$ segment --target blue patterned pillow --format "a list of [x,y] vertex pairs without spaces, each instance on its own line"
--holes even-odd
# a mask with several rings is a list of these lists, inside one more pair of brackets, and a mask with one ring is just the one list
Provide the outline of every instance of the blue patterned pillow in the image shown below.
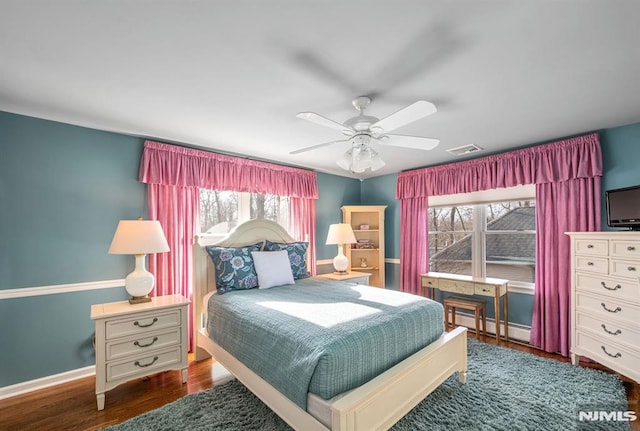
[[310,274],[307,270],[306,254],[308,246],[308,242],[277,243],[266,240],[265,245],[265,251],[275,251],[286,250],[288,254],[294,279],[301,279],[310,277]]
[[207,246],[206,250],[213,262],[215,269],[216,286],[218,294],[223,294],[230,291],[237,290],[241,290],[254,288],[258,286],[258,280],[251,252],[260,250],[263,244],[261,241],[260,243],[241,247],[229,247]]

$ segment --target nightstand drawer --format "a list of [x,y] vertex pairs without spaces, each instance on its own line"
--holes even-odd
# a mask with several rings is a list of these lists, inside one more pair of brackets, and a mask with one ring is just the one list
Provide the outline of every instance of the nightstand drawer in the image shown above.
[[112,381],[131,378],[137,375],[144,376],[153,373],[153,369],[158,369],[173,364],[179,364],[182,360],[182,347],[179,346],[171,350],[156,352],[147,356],[139,356],[136,358],[118,362],[107,363],[106,376],[107,382]]
[[114,341],[106,343],[106,360],[108,361],[132,355],[136,355],[147,351],[169,347],[175,345],[180,344],[181,340],[180,332],[181,328],[177,327],[166,331],[158,331],[141,336],[121,341]]
[[440,279],[438,282],[438,286],[439,290],[449,292],[453,292],[462,294],[473,295],[474,293],[474,283],[465,281]]
[[106,339],[112,339],[118,337],[148,333],[152,331],[169,327],[179,326],[181,321],[181,312],[178,308],[162,313],[155,313],[139,314],[126,319],[110,320],[106,321]]

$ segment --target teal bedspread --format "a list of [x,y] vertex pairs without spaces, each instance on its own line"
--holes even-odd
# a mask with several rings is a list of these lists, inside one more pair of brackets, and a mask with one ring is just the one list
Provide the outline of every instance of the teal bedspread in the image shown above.
[[312,392],[326,399],[361,385],[437,339],[443,332],[443,310],[441,304],[422,297],[389,290],[317,279],[296,280],[296,284],[271,288],[234,291],[221,295],[213,295],[208,304],[209,313],[207,327],[210,337],[219,345],[302,408],[306,410],[307,392]]

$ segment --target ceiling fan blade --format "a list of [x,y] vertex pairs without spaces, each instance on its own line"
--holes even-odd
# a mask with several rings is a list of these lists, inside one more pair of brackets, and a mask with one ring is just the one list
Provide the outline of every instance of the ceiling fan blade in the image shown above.
[[439,139],[423,137],[402,135],[389,134],[387,135],[388,139],[377,139],[381,144],[402,147],[424,150],[430,150],[439,145]]
[[291,153],[288,154],[293,155],[301,153],[331,145],[333,144],[340,143],[348,142],[350,139],[345,139],[347,140],[341,140],[328,142],[311,146],[289,152]]
[[296,117],[307,120],[320,125],[336,129],[341,131],[350,130],[350,129],[342,124],[313,112],[301,112],[296,115]]
[[437,112],[435,105],[426,101],[420,100],[374,123],[370,126],[370,130],[375,131],[380,128],[384,133],[391,131],[422,118]]

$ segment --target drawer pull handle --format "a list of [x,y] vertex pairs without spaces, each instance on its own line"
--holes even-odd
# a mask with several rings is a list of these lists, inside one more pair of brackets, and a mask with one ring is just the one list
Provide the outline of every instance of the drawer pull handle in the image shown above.
[[628,246],[627,249],[629,251],[634,251],[636,250],[635,246]]
[[636,268],[635,267],[629,266],[627,269],[627,270],[633,272],[631,271],[636,271]]
[[137,321],[134,322],[134,325],[139,327],[142,328],[150,327],[151,326],[158,321],[158,318],[156,317],[154,317],[151,323],[145,325],[141,324]]
[[611,335],[615,335],[613,336],[619,335],[622,333],[620,329],[618,329],[614,332],[607,329],[605,325],[606,324],[601,324],[601,326],[605,332],[606,332]]
[[139,347],[143,348],[148,347],[152,345],[157,341],[158,341],[158,337],[156,335],[150,343],[144,344],[140,344],[139,341],[135,341],[133,344]]
[[594,247],[594,245],[592,244],[588,244],[587,247],[589,249],[593,249]]
[[613,291],[617,290],[621,288],[621,287],[620,283],[613,287],[607,287],[605,282],[603,281],[602,280],[601,284],[604,288],[608,290]]
[[614,355],[615,354],[611,354],[606,350],[605,346],[601,345],[602,350],[609,356],[613,358],[618,358],[622,356],[623,355],[619,352],[618,352]]
[[594,263],[590,261],[586,263],[588,264],[586,265],[590,266],[594,266]]
[[152,365],[159,359],[158,356],[154,356],[153,360],[149,363],[145,364],[142,364],[138,361],[135,362],[134,365],[139,367],[141,368],[148,367]]
[[623,310],[619,307],[616,307],[616,309],[610,309],[606,307],[605,303],[601,303],[602,308],[607,311],[611,313],[616,313],[621,311]]

